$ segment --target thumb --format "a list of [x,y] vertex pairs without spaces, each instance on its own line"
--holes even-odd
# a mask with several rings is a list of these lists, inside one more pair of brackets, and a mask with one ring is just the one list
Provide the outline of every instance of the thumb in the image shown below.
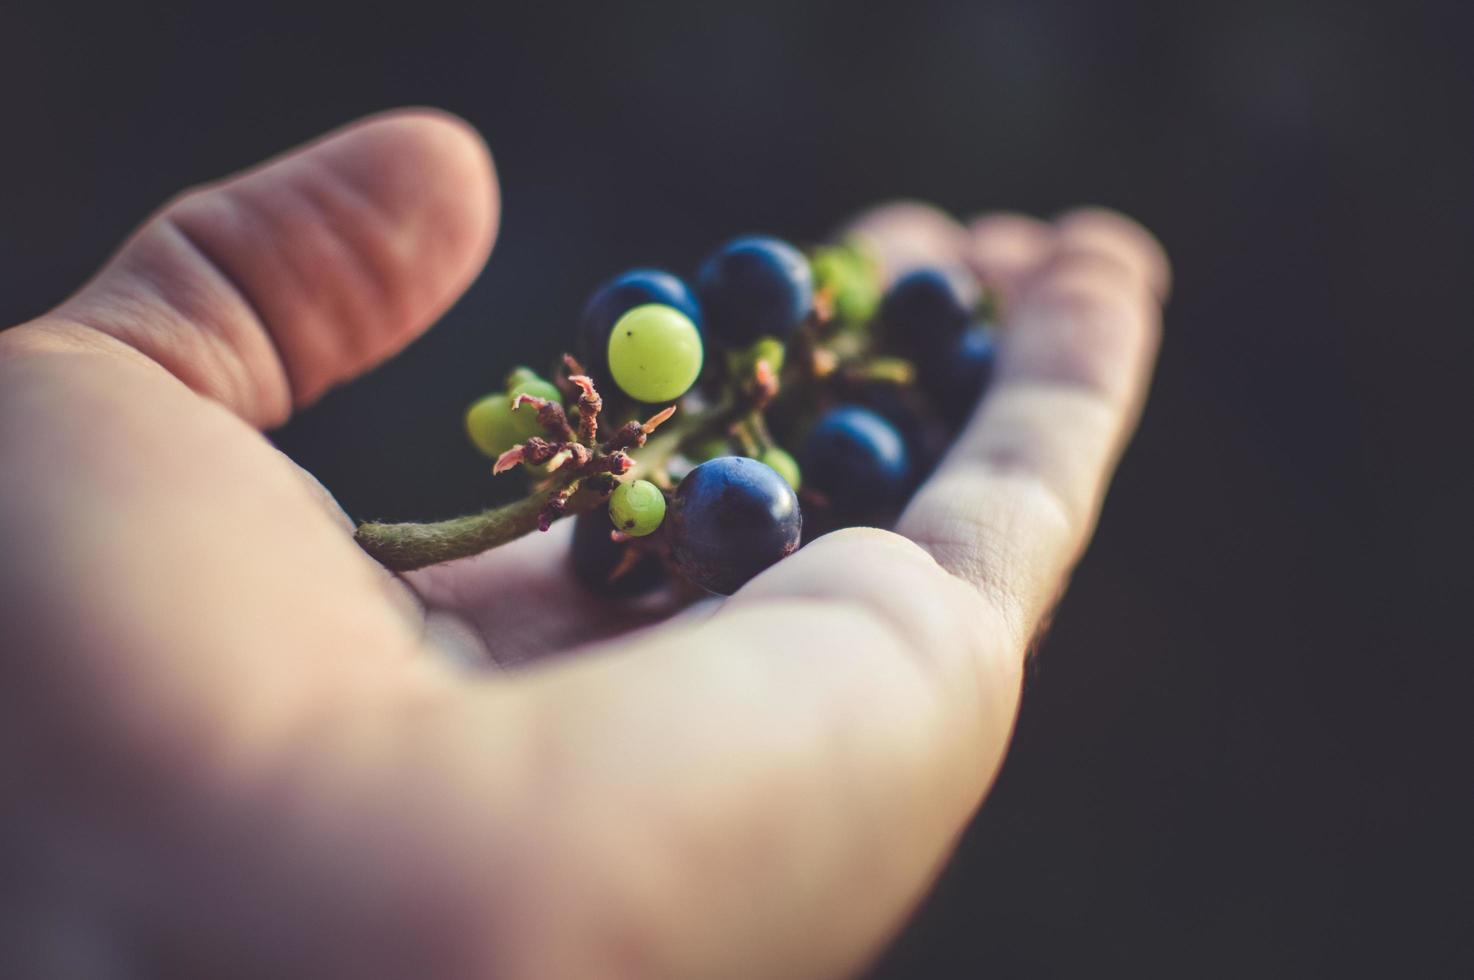
[[222,403],[255,426],[283,423],[291,411],[402,349],[454,301],[481,269],[495,233],[498,205],[491,160],[479,136],[461,120],[435,111],[401,110],[361,121],[240,175],[182,194],[144,224],[90,283],[37,324],[37,334],[86,342],[92,330],[110,336],[154,360],[195,391]]

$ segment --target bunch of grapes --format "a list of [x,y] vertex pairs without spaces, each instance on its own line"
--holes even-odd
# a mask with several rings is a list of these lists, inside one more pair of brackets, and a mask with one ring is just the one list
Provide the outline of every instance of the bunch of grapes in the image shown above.
[[602,284],[587,301],[578,328],[576,352],[546,377],[520,367],[507,377],[504,389],[476,401],[465,416],[468,434],[477,449],[496,460],[494,473],[523,469],[534,482],[526,500],[472,516],[432,525],[366,524],[358,532],[362,546],[394,568],[412,568],[479,551],[573,515],[572,571],[585,586],[603,595],[631,597],[684,581],[710,593],[729,594],[816,535],[841,526],[890,523],[940,455],[988,383],[995,354],[990,308],[977,281],[964,268],[921,264],[896,275],[859,239],[802,251],[774,237],[752,236],[729,241],[701,263],[692,285],[668,271],[636,268]]

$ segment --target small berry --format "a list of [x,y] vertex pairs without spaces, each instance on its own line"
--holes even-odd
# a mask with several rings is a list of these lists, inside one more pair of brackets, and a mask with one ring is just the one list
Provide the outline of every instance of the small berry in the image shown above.
[[766,363],[775,376],[781,372],[785,361],[785,348],[782,342],[771,336],[765,336],[743,350],[729,352],[728,361],[732,374],[741,379],[753,377],[759,363]]
[[669,306],[650,304],[629,310],[617,321],[608,341],[607,360],[612,377],[620,389],[637,401],[652,403],[673,401],[685,393],[699,376],[703,359],[703,347],[700,335],[689,317]]
[[924,360],[946,356],[956,337],[966,329],[979,300],[979,287],[968,272],[952,267],[926,267],[910,272],[898,279],[885,296],[880,307],[880,316],[887,340],[894,347]]
[[681,312],[700,330],[702,322],[701,312],[695,296],[689,286],[679,277],[660,269],[634,269],[608,280],[592,294],[581,315],[578,336],[578,348],[586,369],[600,377],[607,377],[607,349],[614,325],[623,315],[636,307],[654,303],[669,306]]
[[759,455],[758,459],[773,469],[796,491],[801,489],[801,475],[799,465],[792,455],[778,446],[771,446]]
[[906,444],[897,428],[875,411],[851,405],[833,409],[820,418],[809,435],[805,449],[804,472],[810,485],[827,496],[839,516],[850,517],[877,515],[902,503],[910,485],[912,465]]
[[860,244],[875,260],[884,277],[892,280],[917,267],[955,261],[969,252],[970,236],[969,231],[945,211],[930,205],[912,201],[900,201],[879,206],[866,212],[848,226],[846,238]]
[[858,325],[868,322],[874,315],[879,305],[881,294],[878,270],[873,262],[859,247],[848,245],[834,245],[819,248],[813,254],[811,261],[815,290],[827,292],[831,298],[835,317],[845,325]]
[[797,249],[778,238],[751,236],[730,241],[708,258],[699,271],[697,286],[708,332],[720,342],[731,347],[744,347],[769,334],[784,341],[805,321],[813,307],[812,274],[807,261]]
[[995,335],[992,328],[979,324],[970,327],[957,337],[949,354],[940,360],[924,362],[923,369],[926,386],[947,421],[955,426],[964,422],[991,380],[997,356]]
[[762,571],[794,551],[801,541],[802,517],[795,491],[775,470],[757,460],[726,455],[703,463],[685,476],[673,496],[667,521],[672,557],[680,571],[695,584],[714,593],[729,595]]
[[660,586],[664,579],[661,563],[654,554],[642,554],[632,560],[629,556],[631,545],[613,541],[608,521],[600,513],[583,513],[575,519],[571,552],[572,568],[576,579],[593,593],[614,598],[627,598],[644,594]]
[[512,396],[504,391],[483,397],[473,404],[466,413],[465,424],[468,435],[479,451],[494,460],[507,450],[535,435],[541,435],[543,431],[534,411],[525,406],[516,412],[511,408]]
[[703,440],[684,450],[684,455],[693,462],[700,463],[718,457],[732,454],[732,442],[727,436],[714,436]]
[[511,406],[517,395],[524,394],[561,404],[562,396],[556,387],[525,367],[513,369],[507,379],[507,390],[482,397],[468,409],[465,419],[466,430],[471,440],[482,453],[494,459],[512,447],[533,437],[545,435],[545,431],[537,417],[537,409],[525,404],[515,409]]
[[514,398],[518,395],[523,394],[560,404],[563,402],[562,394],[555,385],[525,367],[518,367],[511,372],[507,380],[507,393]]
[[643,537],[655,531],[662,524],[666,511],[666,500],[660,489],[649,481],[636,480],[628,483],[621,483],[614,491],[609,500],[608,510],[611,521],[616,529],[631,537]]

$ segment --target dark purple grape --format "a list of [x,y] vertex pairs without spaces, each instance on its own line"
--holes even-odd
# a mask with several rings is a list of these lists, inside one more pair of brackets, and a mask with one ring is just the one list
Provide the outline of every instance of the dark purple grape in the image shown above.
[[946,356],[921,363],[921,374],[926,389],[949,424],[956,428],[965,422],[992,378],[997,355],[997,349],[994,331],[988,326],[976,323],[958,336]]
[[910,486],[914,486],[927,476],[949,448],[954,432],[938,415],[938,410],[921,388],[885,383],[873,383],[850,393],[851,403],[870,409],[890,423],[901,436],[911,463]]
[[676,566],[693,583],[716,594],[729,595],[759,573],[794,551],[800,545],[802,516],[796,494],[784,478],[767,465],[747,457],[722,456],[700,464],[683,478],[671,500],[664,524]]
[[849,405],[833,409],[820,418],[808,436],[803,462],[806,484],[826,495],[840,519],[861,520],[883,514],[901,505],[912,486],[913,464],[906,443],[894,425],[875,412],[859,406]]
[[897,280],[883,298],[879,314],[886,341],[891,347],[921,361],[945,356],[958,335],[964,332],[980,299],[980,290],[975,280],[966,270],[949,267],[926,267],[909,272]]
[[709,335],[730,348],[744,348],[766,335],[785,340],[806,320],[813,307],[813,284],[809,263],[798,249],[774,237],[748,236],[727,243],[708,258],[697,275],[697,287]]
[[610,520],[602,508],[593,512],[581,514],[575,520],[571,553],[573,572],[578,581],[594,593],[611,598],[628,598],[648,593],[661,585],[664,577],[660,561],[652,554],[645,554],[617,578],[609,577],[620,565],[630,545],[612,541]]
[[578,352],[584,367],[598,378],[608,379],[607,352],[611,330],[620,317],[636,307],[653,303],[673,307],[687,317],[700,331],[702,324],[701,311],[695,295],[687,284],[677,276],[660,269],[633,269],[606,282],[592,294],[581,315],[578,338]]

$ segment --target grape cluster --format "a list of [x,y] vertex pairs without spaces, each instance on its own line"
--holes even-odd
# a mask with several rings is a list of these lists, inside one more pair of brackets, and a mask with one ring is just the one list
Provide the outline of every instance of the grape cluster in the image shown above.
[[549,380],[521,367],[507,378],[504,389],[471,405],[465,421],[473,443],[503,470],[520,464],[542,482],[534,490],[546,495],[540,527],[566,512],[577,514],[571,561],[576,578],[593,591],[616,598],[642,595],[673,579],[728,595],[819,532],[856,523],[883,524],[893,519],[965,419],[991,377],[997,347],[985,297],[968,270],[943,266],[916,267],[890,281],[860,241],[826,245],[806,253],[775,237],[749,236],[729,241],[700,264],[692,285],[669,271],[641,267],[600,285],[582,309],[574,358]]

